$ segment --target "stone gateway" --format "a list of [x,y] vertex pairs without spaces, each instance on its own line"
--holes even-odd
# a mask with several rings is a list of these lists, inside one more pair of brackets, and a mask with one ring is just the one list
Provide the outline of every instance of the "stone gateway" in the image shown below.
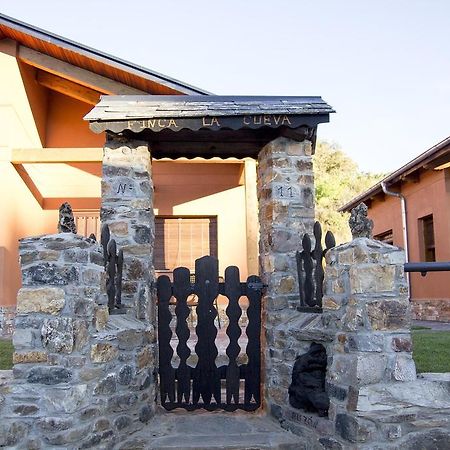
[[[93,132],[107,132],[103,156],[101,217],[117,247],[107,254],[115,261],[123,251],[123,269],[120,287],[116,282],[117,264],[106,269],[104,249],[95,241],[70,232],[26,238],[19,243],[23,285],[19,293],[14,338],[14,368],[11,379],[0,383],[0,446],[16,448],[186,449],[229,448],[356,450],[432,448],[436,450],[448,449],[450,400],[448,374],[424,374],[418,379],[411,351],[408,290],[404,275],[404,251],[363,236],[333,248],[327,244],[322,309],[300,305],[296,253],[302,251],[303,236],[314,231],[314,187],[312,161],[318,124],[326,122],[333,111],[320,97],[231,97],[186,95],[182,97],[162,96],[105,96],[86,117]],[[214,298],[221,289],[217,272],[196,275],[193,289],[189,275],[183,292],[174,292],[169,276],[158,284],[165,289],[163,315],[158,316],[154,259],[155,228],[152,158],[236,157],[257,159],[257,189],[260,232],[259,255],[261,281],[254,279],[245,284],[225,274],[224,286],[231,306],[226,355],[212,353],[211,336],[216,337]],[[166,392],[161,370],[167,368],[170,376],[182,366],[185,386],[191,384],[190,371],[198,366],[206,368],[195,381],[195,391],[209,407],[221,397],[222,381],[226,378],[229,398],[239,402],[239,380],[253,380],[251,393],[261,414],[165,412],[160,392]],[[240,353],[239,298],[258,287],[263,287],[262,311],[249,321],[248,340],[255,339],[257,355]],[[204,296],[208,301],[195,305],[210,330],[177,327],[176,318],[190,315],[184,304],[190,294]],[[187,345],[190,333],[206,337],[198,354]],[[170,356],[171,340],[177,336],[179,362]],[[214,375],[215,392],[210,395],[208,372]],[[160,353],[158,335],[169,351]],[[171,385],[167,396],[175,398],[175,384]],[[229,359],[229,366],[220,363],[220,357]],[[115,293],[121,292],[120,309]]]

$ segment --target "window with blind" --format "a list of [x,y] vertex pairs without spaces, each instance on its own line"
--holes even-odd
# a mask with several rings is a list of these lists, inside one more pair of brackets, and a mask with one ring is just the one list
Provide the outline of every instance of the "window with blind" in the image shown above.
[[186,267],[193,271],[195,260],[206,255],[217,256],[217,217],[165,217],[157,216],[155,219],[155,237],[154,262],[156,270],[173,270],[177,267]]

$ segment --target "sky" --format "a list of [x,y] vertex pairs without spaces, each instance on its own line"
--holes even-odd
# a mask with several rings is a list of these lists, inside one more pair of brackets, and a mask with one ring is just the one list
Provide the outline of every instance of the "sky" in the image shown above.
[[141,0],[0,0],[0,12],[33,25],[220,95],[319,95],[336,109],[328,124],[319,125],[318,138],[336,143],[365,171],[388,172],[394,170],[450,135],[450,0],[230,0],[219,2],[211,0]]

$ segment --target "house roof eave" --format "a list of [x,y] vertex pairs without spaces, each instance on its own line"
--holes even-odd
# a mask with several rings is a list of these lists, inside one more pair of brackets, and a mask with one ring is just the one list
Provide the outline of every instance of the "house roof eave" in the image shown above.
[[382,193],[382,183],[389,185],[401,181],[406,177],[416,171],[421,169],[427,164],[446,153],[450,153],[450,136],[449,136],[404,165],[387,176],[382,180],[367,190],[351,200],[338,209],[339,212],[348,212],[362,202],[364,202],[372,198],[376,195]]

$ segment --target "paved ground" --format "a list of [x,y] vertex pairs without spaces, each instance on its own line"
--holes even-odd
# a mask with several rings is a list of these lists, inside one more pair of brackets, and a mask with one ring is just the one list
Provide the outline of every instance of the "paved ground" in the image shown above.
[[267,417],[246,413],[234,412],[233,414],[220,412],[195,412],[187,413],[182,411],[167,413],[160,413],[145,429],[138,432],[127,440],[114,448],[118,450],[139,450],[143,449],[168,450],[248,449],[255,450],[302,450],[306,448],[300,437],[284,430],[277,424]]
[[7,383],[8,382],[12,379],[12,370],[0,370],[0,386]]
[[440,331],[450,331],[450,323],[444,322],[431,321],[427,321],[413,320],[412,322],[412,326],[420,326],[427,327],[433,330]]

